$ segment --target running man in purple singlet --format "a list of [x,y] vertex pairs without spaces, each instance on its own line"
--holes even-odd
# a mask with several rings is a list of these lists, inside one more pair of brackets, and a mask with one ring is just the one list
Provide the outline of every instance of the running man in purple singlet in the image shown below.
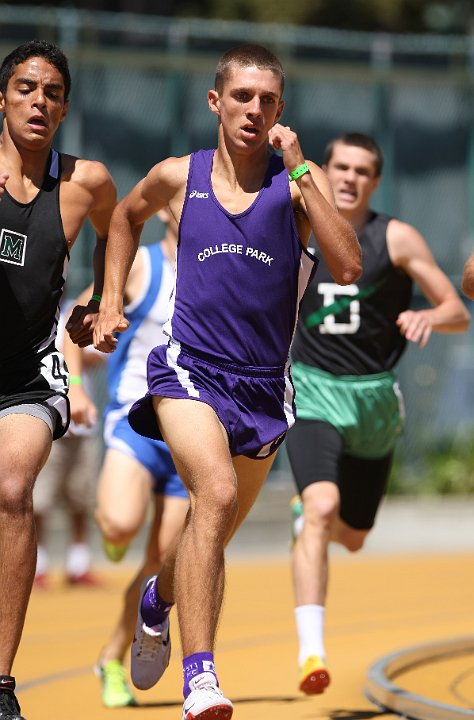
[[322,254],[337,284],[352,284],[361,273],[360,247],[351,226],[338,215],[329,183],[321,168],[305,160],[295,131],[278,123],[282,112],[283,71],[278,58],[261,46],[242,46],[228,51],[219,61],[214,89],[208,92],[208,105],[218,122],[218,148],[159,162],[120,203],[113,218],[107,254],[105,287],[94,337],[95,347],[108,353],[115,349],[115,333],[128,329],[122,306],[123,290],[144,222],[166,204],[179,224],[176,277],[166,328],[168,343],[152,350],[148,362],[148,393],[130,409],[130,425],[141,434],[166,440],[179,473],[190,494],[191,504],[183,533],[174,551],[169,553],[158,579],[153,576],[144,584],[132,653],[132,681],[143,690],[156,684],[168,664],[170,652],[168,612],[177,603],[183,657],[184,685],[183,720],[226,719],[232,717],[232,704],[219,689],[213,657],[216,630],[224,591],[224,548],[252,506],[272,464],[276,450],[294,420],[293,390],[288,365],[289,349],[296,323],[299,302],[316,266],[306,248],[311,230],[317,237]]

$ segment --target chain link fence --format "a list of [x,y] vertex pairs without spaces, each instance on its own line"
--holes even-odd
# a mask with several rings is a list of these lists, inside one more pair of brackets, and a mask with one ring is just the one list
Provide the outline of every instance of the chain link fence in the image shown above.
[[[73,81],[70,110],[55,143],[60,150],[103,161],[110,168],[122,197],[155,163],[170,155],[179,155],[216,144],[216,124],[207,107],[207,90],[213,86],[215,64],[223,51],[240,42],[260,42],[279,54],[287,73],[283,122],[296,129],[306,156],[321,164],[324,146],[333,135],[350,130],[373,133],[387,156],[383,180],[374,197],[374,207],[414,224],[425,237],[439,263],[458,287],[463,265],[474,244],[474,39],[470,37],[397,36],[285,26],[102,13],[43,7],[16,7],[3,4],[0,8],[0,51],[3,57],[21,42],[38,36],[60,44],[70,59]],[[471,350],[474,328],[463,336],[433,336],[426,350],[410,347],[400,365],[399,374],[407,405],[407,425],[398,450],[401,464],[417,464],[425,451],[444,438],[466,438],[472,432],[474,399],[474,362]],[[73,296],[91,280],[92,229],[86,227],[73,250],[68,291]],[[144,228],[143,243],[160,239],[164,228],[154,218]],[[276,467],[286,473],[287,460],[283,450]],[[425,301],[417,294],[414,305],[422,307]]]

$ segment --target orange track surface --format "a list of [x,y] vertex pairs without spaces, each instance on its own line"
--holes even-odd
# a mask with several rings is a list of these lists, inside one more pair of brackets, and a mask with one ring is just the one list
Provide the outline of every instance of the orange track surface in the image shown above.
[[[326,641],[332,684],[322,696],[307,698],[296,691],[296,640],[293,617],[290,572],[287,558],[247,562],[233,560],[228,567],[228,581],[225,606],[219,631],[216,658],[221,687],[235,705],[235,720],[361,720],[397,717],[378,710],[363,696],[367,667],[383,655],[407,646],[472,633],[474,598],[474,553],[435,555],[360,555],[332,558]],[[175,618],[172,614],[173,648],[171,664],[159,685],[148,692],[135,691],[141,707],[110,710],[101,706],[99,682],[91,670],[117,616],[121,601],[121,592],[131,574],[130,568],[103,571],[104,589],[66,589],[57,576],[50,590],[34,590],[15,668],[22,710],[27,720],[135,720],[179,720],[181,716],[181,665]],[[472,695],[466,684],[473,676],[474,658],[466,657],[435,669],[420,668],[417,674],[396,679],[400,686],[462,707],[460,696]],[[458,695],[451,690],[457,682]]]

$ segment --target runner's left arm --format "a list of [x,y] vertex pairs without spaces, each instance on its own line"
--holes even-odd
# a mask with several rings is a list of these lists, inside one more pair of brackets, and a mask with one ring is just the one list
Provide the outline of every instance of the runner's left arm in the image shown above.
[[[301,239],[306,245],[312,230],[329,271],[338,284],[347,285],[356,281],[362,272],[360,244],[353,228],[337,211],[331,186],[324,172],[314,162],[306,161],[309,171],[290,183],[295,213],[303,213],[307,220],[306,238]],[[290,172],[306,162],[296,133],[291,128],[276,124],[269,132],[269,143],[276,149],[280,149],[286,169]]]

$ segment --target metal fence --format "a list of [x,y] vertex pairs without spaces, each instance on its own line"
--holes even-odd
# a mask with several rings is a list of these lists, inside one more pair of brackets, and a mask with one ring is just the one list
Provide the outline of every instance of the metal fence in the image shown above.
[[[57,138],[58,149],[106,162],[116,180],[120,195],[124,195],[151,166],[168,155],[178,155],[215,144],[216,126],[207,106],[207,90],[212,87],[215,65],[222,52],[239,42],[259,42],[272,48],[281,58],[286,71],[284,122],[297,130],[306,156],[320,163],[325,144],[336,133],[353,130],[374,133],[385,152],[386,164],[383,180],[374,198],[374,206],[413,224],[423,233],[442,268],[458,286],[463,265],[474,244],[474,37],[397,36],[272,25],[103,13],[65,9],[0,5],[0,51],[3,56],[21,42],[38,36],[58,43],[70,57],[73,84],[69,114]],[[468,432],[473,424],[474,372],[471,346],[473,330],[465,336],[434,336],[424,352],[412,347],[401,362],[400,375],[408,406],[407,431],[399,447],[408,459],[419,456],[421,444],[435,442],[441,435]],[[69,294],[74,294],[90,280],[91,229],[85,228],[72,254]],[[159,221],[151,220],[144,229],[143,242],[158,238],[162,231]]]

